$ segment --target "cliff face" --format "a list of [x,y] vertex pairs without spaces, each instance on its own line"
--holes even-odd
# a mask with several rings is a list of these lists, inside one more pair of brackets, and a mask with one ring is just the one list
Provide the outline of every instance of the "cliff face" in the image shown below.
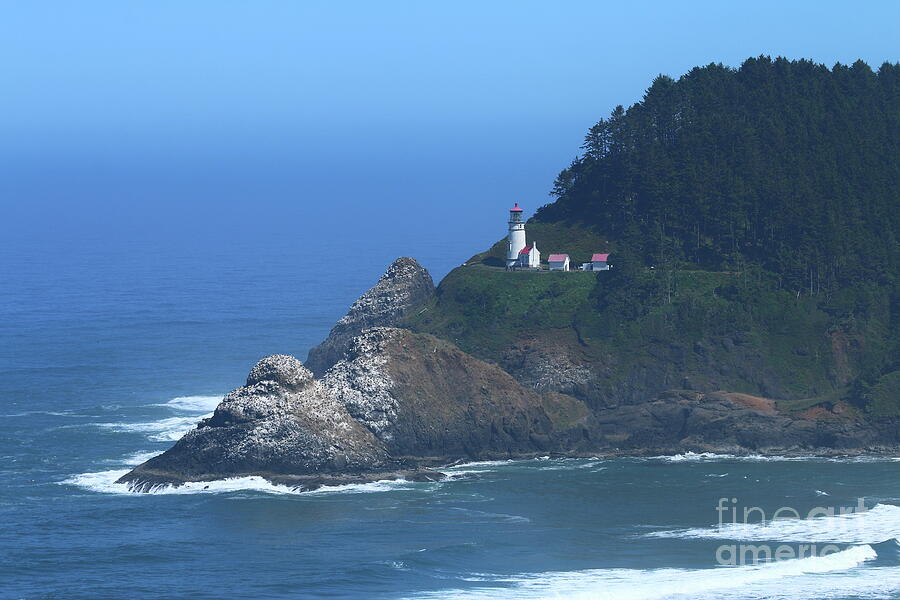
[[349,347],[352,340],[364,330],[373,327],[394,326],[413,309],[422,305],[433,293],[435,288],[431,276],[416,260],[406,257],[401,257],[394,262],[374,286],[353,303],[348,312],[332,329],[327,339],[309,351],[306,366],[318,377],[341,359]]
[[[478,257],[448,273],[424,308],[405,317],[400,326],[451,341],[465,352],[503,368],[520,382],[540,392],[554,391],[575,396],[595,409],[646,402],[665,390],[686,388],[701,392],[732,391],[779,399],[779,408],[787,411],[802,410],[818,404],[830,411],[840,404],[853,404],[861,417],[880,416],[852,393],[862,373],[879,371],[896,321],[885,297],[874,293],[871,299],[872,323],[840,317],[818,305],[816,301],[777,287],[762,274],[760,283],[738,272],[679,271],[671,276],[677,291],[650,309],[628,295],[640,293],[642,284],[615,272],[505,272],[486,263],[495,256]],[[639,274],[657,283],[666,279],[654,270],[638,269]],[[549,235],[554,229],[542,223],[534,235]],[[573,230],[567,226],[556,234],[567,235]]]
[[348,410],[351,415],[375,435],[393,456],[415,457],[419,460],[432,459],[439,462],[457,458],[498,456],[505,457],[553,449],[554,425],[543,408],[543,398],[535,392],[520,385],[504,371],[464,353],[448,342],[400,329],[377,328],[368,330],[354,340],[346,356],[324,375],[323,383]]
[[742,394],[723,392],[703,393],[686,390],[670,390],[646,402],[595,411],[596,427],[593,432],[596,446],[636,454],[665,454],[689,451],[697,452],[787,454],[808,453],[827,454],[854,453],[862,451],[885,451],[896,448],[900,441],[896,422],[869,423],[828,413],[793,416],[779,412],[771,400]]
[[[411,259],[398,259],[374,288],[365,294],[312,355],[325,364],[341,353],[319,380],[295,358],[281,354],[264,358],[251,370],[245,385],[227,395],[210,418],[202,422],[167,451],[132,470],[119,481],[141,492],[158,485],[253,475],[305,489],[326,485],[396,477],[432,479],[441,476],[428,468],[453,461],[523,457],[553,453],[581,455],[609,452],[652,454],[691,451],[796,453],[852,452],[896,448],[900,441],[896,419],[873,423],[837,410],[811,409],[801,414],[781,412],[774,400],[746,394],[683,389],[690,381],[677,375],[678,357],[657,356],[673,373],[654,370],[652,362],[635,366],[642,375],[621,377],[620,356],[593,353],[584,339],[548,330],[510,346],[498,330],[500,366],[475,357],[445,339],[403,328],[369,327],[352,336],[351,331],[372,321],[397,320],[403,315],[418,314],[431,293],[431,278]],[[489,354],[491,349],[476,345],[478,351]],[[607,383],[618,380],[619,392]],[[559,281],[576,282],[567,275]],[[567,298],[557,290],[554,297]]]

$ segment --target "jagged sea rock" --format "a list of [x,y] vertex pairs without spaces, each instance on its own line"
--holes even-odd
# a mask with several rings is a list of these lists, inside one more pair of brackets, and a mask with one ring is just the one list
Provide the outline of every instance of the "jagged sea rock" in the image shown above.
[[349,347],[352,339],[366,329],[378,326],[394,326],[404,317],[420,306],[431,297],[435,289],[431,276],[414,258],[402,257],[394,261],[376,284],[352,304],[347,314],[340,319],[323,342],[310,350],[305,364],[317,377],[321,377],[325,371],[339,361]]
[[255,475],[305,489],[327,484],[391,478],[431,479],[439,475],[425,467],[461,459],[525,457],[561,448],[559,434],[583,424],[573,422],[560,429],[545,410],[544,397],[524,387],[499,368],[469,356],[448,342],[402,329],[378,327],[368,329],[352,340],[344,357],[319,380],[295,358],[284,355],[267,356],[253,367],[245,385],[229,393],[210,416],[167,451],[132,470],[119,481],[145,492],[157,485]]
[[202,422],[164,453],[147,461],[119,480],[131,485],[133,489],[144,490],[159,484],[251,475],[297,477],[296,485],[310,487],[323,476],[348,474],[395,469],[381,441],[351,417],[344,406],[295,358],[283,354],[263,358],[251,371],[246,385],[229,393],[217,407],[212,417]]

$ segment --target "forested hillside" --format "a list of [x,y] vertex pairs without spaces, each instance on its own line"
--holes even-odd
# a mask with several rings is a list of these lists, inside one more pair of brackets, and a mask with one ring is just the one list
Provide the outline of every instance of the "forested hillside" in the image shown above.
[[[557,200],[541,208],[528,224],[529,237],[544,251],[570,251],[575,261],[587,260],[590,250],[612,252],[613,270],[596,274],[511,274],[492,271],[506,244],[501,243],[445,278],[429,308],[410,321],[411,327],[450,339],[469,352],[496,362],[521,379],[530,380],[537,365],[554,364],[555,371],[532,382],[573,394],[595,406],[642,401],[665,389],[728,390],[779,398],[783,409],[804,410],[819,406],[833,414],[900,416],[898,263],[900,220],[900,65],[885,63],[875,73],[863,62],[829,68],[807,60],[752,58],[735,70],[718,64],[695,68],[677,80],[659,75],[638,104],[618,108],[588,131],[580,156],[558,176],[552,191]],[[572,385],[558,383],[571,375]]]
[[829,292],[848,283],[890,283],[897,273],[900,184],[900,65],[884,63],[875,73],[862,61],[829,69],[812,61],[762,58],[749,59],[737,70],[718,65],[695,68],[678,80],[662,75],[656,78],[640,102],[625,110],[620,106],[589,130],[581,156],[559,175],[554,188],[557,201],[539,210],[538,221],[576,220],[596,227],[637,253],[646,264],[684,263],[714,270],[741,268],[747,260],[779,275],[783,286],[812,295]]

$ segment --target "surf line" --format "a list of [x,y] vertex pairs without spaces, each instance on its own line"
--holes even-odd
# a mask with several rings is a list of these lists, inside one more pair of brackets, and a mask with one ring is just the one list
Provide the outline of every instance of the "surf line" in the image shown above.
[[[755,565],[777,561],[822,557],[838,553],[847,549],[832,543],[822,545],[815,543],[802,543],[795,545],[781,544],[774,548],[769,544],[741,544],[722,544],[716,550],[716,562],[721,566]],[[737,509],[738,499],[721,497],[715,507],[719,517],[718,528],[720,532],[743,525],[748,525],[752,515],[757,514],[763,527],[767,522],[767,514],[763,508],[756,506],[743,508],[743,521],[739,521]],[[829,529],[843,529],[851,522],[846,519],[834,518],[861,514],[868,511],[864,498],[859,497],[855,506],[829,507],[814,507],[807,512],[805,519],[818,519],[816,524],[827,524]],[[793,520],[802,520],[800,511],[792,507],[782,506],[775,511],[768,523],[769,528],[777,521]],[[724,514],[730,510],[727,504],[731,504],[731,523],[725,523]]]

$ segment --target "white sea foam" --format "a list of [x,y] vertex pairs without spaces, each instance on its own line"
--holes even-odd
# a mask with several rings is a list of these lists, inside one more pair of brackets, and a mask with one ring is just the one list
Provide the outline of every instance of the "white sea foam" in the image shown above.
[[121,422],[93,424],[99,427],[117,432],[129,433],[134,432],[145,434],[149,440],[164,442],[176,441],[189,431],[201,420],[212,416],[212,412],[221,400],[223,396],[187,396],[174,398],[166,403],[151,405],[164,407],[183,413],[194,413],[186,415],[174,416],[150,421],[133,423]]
[[490,470],[490,467],[501,466],[512,464],[517,462],[511,459],[506,460],[484,461],[475,461],[462,463],[446,467],[445,470],[452,470],[463,469],[470,470],[476,468],[484,468],[481,470]]
[[[277,485],[257,476],[250,476],[205,482],[189,482],[177,487],[173,486],[160,486],[145,494],[152,495],[173,494],[218,493],[242,491],[253,491],[280,494],[300,493],[289,486]],[[118,494],[128,494],[139,496],[144,494],[132,492],[127,484],[116,483],[117,480],[130,471],[126,470],[112,470],[76,475],[59,483],[77,486],[91,491]]]
[[462,463],[441,468],[439,471],[446,476],[447,480],[452,480],[465,479],[472,475],[476,475],[493,471],[498,467],[514,464],[517,461],[509,460],[499,460],[495,461],[477,461]]
[[[595,456],[590,460],[582,458],[552,458],[546,456],[529,459],[512,459],[489,461],[478,461],[468,462],[442,468],[440,471],[452,478],[457,478],[463,475],[493,471],[499,468],[512,466],[523,467],[533,467],[541,471],[556,470],[583,469],[594,469],[603,461]],[[601,470],[606,467],[602,467],[595,470]]]
[[124,465],[133,466],[141,464],[145,462],[151,458],[160,454],[160,451],[149,451],[147,452],[136,452],[122,458],[119,462]]
[[70,411],[56,411],[35,410],[31,411],[26,411],[4,414],[0,414],[0,418],[13,418],[39,415],[73,417],[78,417],[79,415]]
[[497,521],[521,523],[530,523],[532,520],[524,516],[511,514],[482,511],[460,507],[451,507],[450,510],[465,515],[468,522],[479,521]]
[[900,457],[872,455],[825,457],[810,455],[800,455],[794,456],[750,454],[746,455],[723,454],[708,452],[695,453],[690,451],[685,453],[638,458],[637,460],[659,461],[676,463],[711,462],[725,461],[730,462],[826,462],[849,463],[872,463],[900,461]]
[[523,599],[554,598],[604,600],[636,600],[744,598],[791,599],[824,599],[851,596],[858,598],[882,598],[900,588],[900,567],[873,568],[861,566],[877,556],[872,546],[864,545],[849,548],[831,555],[768,563],[763,565],[698,569],[608,569],[528,574],[506,577],[477,574],[477,578],[465,579],[493,584],[474,588],[428,592],[414,597],[460,600]]
[[485,473],[491,471],[488,469],[457,469],[449,470],[445,469],[438,472],[445,475],[444,481],[449,481],[469,479],[471,475],[476,475]]
[[675,463],[714,462],[720,461],[739,462],[770,462],[793,461],[823,460],[822,458],[811,456],[778,456],[721,454],[709,452],[694,453],[689,451],[685,453],[647,457],[642,460],[658,461]]
[[[878,504],[868,511],[842,514],[838,508],[834,516],[816,516],[812,518],[795,518],[771,520],[763,523],[741,523],[725,522],[720,526],[663,531],[650,533],[646,537],[709,539],[721,539],[745,541],[769,541],[807,543],[845,543],[864,544],[879,543],[888,539],[900,537],[900,505]],[[725,513],[726,521],[730,513]]]
[[417,484],[400,479],[331,486],[324,486],[315,490],[305,492],[290,486],[275,484],[257,476],[237,477],[205,482],[188,482],[180,486],[162,485],[154,488],[150,491],[141,493],[132,491],[127,484],[115,482],[130,470],[113,469],[105,471],[79,474],[59,482],[64,485],[72,485],[94,492],[140,496],[145,495],[176,495],[206,493],[213,494],[247,491],[275,494],[286,494],[321,495],[355,493],[371,493],[408,489]]
[[669,456],[662,456],[650,457],[650,460],[659,460],[669,462],[697,462],[715,460],[734,459],[736,455],[726,454],[717,454],[709,452],[697,453],[691,452],[687,452],[682,454],[677,454]]
[[175,417],[171,417],[153,421],[134,423],[101,423],[96,425],[117,432],[134,432],[146,434],[148,439],[155,441],[177,441],[186,433],[195,427],[200,420],[211,417],[212,413],[202,415]]
[[216,395],[212,396],[191,396],[177,397],[167,402],[160,404],[154,406],[165,406],[177,410],[189,412],[196,412],[205,413],[213,411],[216,407],[223,399],[223,395]]
[[385,480],[363,483],[335,485],[336,486],[325,486],[303,493],[306,495],[324,495],[354,493],[366,493],[383,492],[414,489],[415,485],[423,485],[401,479],[395,480]]

